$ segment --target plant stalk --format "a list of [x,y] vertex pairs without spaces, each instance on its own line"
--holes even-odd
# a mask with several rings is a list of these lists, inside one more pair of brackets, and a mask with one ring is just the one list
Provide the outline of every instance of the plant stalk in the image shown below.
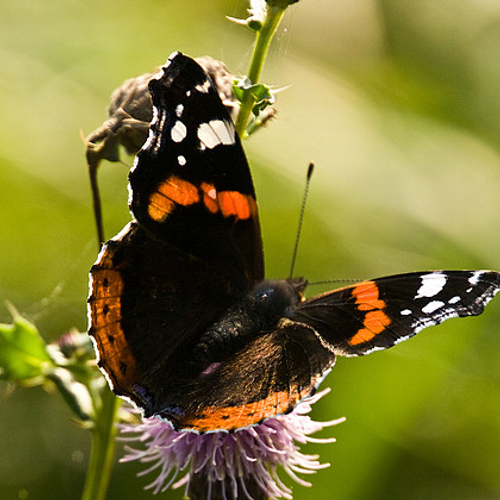
[[[269,6],[268,4],[266,18],[261,29],[258,31],[251,60],[248,76],[251,84],[258,84],[271,41],[277,29],[287,7]],[[244,95],[236,121],[236,131],[240,137],[244,137],[249,119],[254,105],[256,101],[255,97],[249,91]]]
[[115,424],[116,414],[121,402],[106,386],[102,390],[102,402],[101,406],[97,412],[95,426],[92,430],[92,438],[91,453],[83,492],[81,500],[105,500],[112,470],[115,446],[115,439],[117,431]]

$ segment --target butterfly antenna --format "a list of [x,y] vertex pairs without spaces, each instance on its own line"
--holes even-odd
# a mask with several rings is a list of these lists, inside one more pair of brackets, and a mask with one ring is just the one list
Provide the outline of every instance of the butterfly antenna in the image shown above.
[[338,278],[336,279],[332,279],[316,281],[308,281],[307,283],[308,287],[311,286],[316,286],[328,284],[328,285],[333,284],[350,284],[360,282],[365,280],[361,278]]
[[290,274],[290,280],[293,276],[296,259],[301,232],[307,198],[311,179],[314,169],[314,163],[311,162],[308,168],[302,203],[300,211],[298,227],[292,259]]

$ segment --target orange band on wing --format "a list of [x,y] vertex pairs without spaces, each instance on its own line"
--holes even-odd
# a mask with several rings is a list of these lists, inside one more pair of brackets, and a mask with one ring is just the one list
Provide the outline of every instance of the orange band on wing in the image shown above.
[[358,305],[358,309],[362,311],[367,311],[375,309],[383,309],[385,306],[385,302],[379,299],[379,291],[378,287],[374,282],[370,281],[366,281],[361,283],[353,288],[352,293],[353,296],[356,297],[356,304]]
[[351,345],[356,345],[371,341],[379,334],[384,331],[391,322],[391,319],[385,314],[383,310],[386,306],[385,302],[379,299],[379,290],[377,285],[371,281],[366,281],[354,287],[351,293],[355,297],[358,310],[367,312],[363,321],[363,328],[359,329],[355,335],[347,342]]
[[214,185],[206,183],[202,183],[200,187],[203,193],[203,202],[206,207],[211,213],[215,214],[219,209],[217,198],[217,192]]
[[381,310],[368,312],[363,322],[364,328],[360,329],[349,341],[349,345],[355,345],[370,341],[379,334],[384,331],[391,322],[390,318]]
[[156,221],[161,221],[167,217],[173,210],[175,206],[175,203],[157,192],[154,192],[150,197],[148,208],[148,213],[151,218]]
[[122,388],[130,387],[135,379],[135,361],[131,353],[121,325],[121,299],[123,292],[123,281],[119,272],[113,268],[112,252],[106,249],[91,270],[91,293],[89,299],[90,327],[89,334],[94,338],[99,356],[99,365],[106,373],[111,380],[114,388],[119,390],[123,394]]
[[300,401],[300,392],[295,391],[292,397],[288,391],[281,391],[273,393],[266,398],[256,402],[240,406],[226,407],[220,408],[210,407],[204,410],[201,414],[197,415],[188,416],[184,419],[180,419],[180,427],[187,428],[202,432],[206,432],[216,430],[227,430],[229,431],[259,423],[266,418],[285,413]]
[[234,191],[223,191],[218,193],[218,201],[221,212],[224,217],[234,216],[238,219],[242,220],[250,218],[254,214],[255,208],[255,200],[251,195],[247,195]]
[[199,187],[187,181],[175,176],[171,176],[159,185],[156,191],[151,194],[148,207],[148,213],[151,218],[158,222],[164,221],[178,205],[186,207],[202,202],[205,207],[213,214],[220,212],[224,218],[233,217],[239,220],[245,220],[255,216],[257,212],[257,206],[253,196],[234,191],[217,191],[213,184],[203,182]]
[[150,217],[157,221],[164,220],[173,210],[175,205],[188,206],[199,202],[200,196],[197,187],[191,183],[176,176],[172,176],[159,185],[157,189],[150,197],[148,208],[148,213]]

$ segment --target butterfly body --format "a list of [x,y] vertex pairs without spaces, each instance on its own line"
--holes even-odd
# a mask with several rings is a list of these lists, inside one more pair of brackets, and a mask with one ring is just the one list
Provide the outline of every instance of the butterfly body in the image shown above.
[[135,219],[105,245],[91,271],[89,304],[90,330],[98,356],[98,364],[115,392],[143,410],[145,415],[166,419],[175,429],[197,432],[234,431],[291,411],[300,401],[312,395],[339,355],[356,356],[387,348],[449,318],[479,314],[500,287],[500,275],[492,271],[441,271],[403,274],[367,281],[305,299],[306,280],[266,280],[257,204],[249,167],[230,117],[207,73],[191,58],[175,52],[159,74],[149,82],[155,110],[149,136],[130,173],[130,206]]

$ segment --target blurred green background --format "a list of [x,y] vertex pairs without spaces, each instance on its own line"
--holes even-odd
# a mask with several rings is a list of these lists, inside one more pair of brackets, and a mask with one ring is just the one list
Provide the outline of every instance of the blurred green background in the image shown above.
[[[317,163],[295,272],[312,280],[374,277],[419,269],[454,268],[500,268],[500,3],[493,0],[303,0],[290,9],[273,46],[264,74],[266,83],[292,86],[278,95],[279,119],[246,143],[259,198],[269,277],[287,277],[307,163],[313,159]],[[235,73],[245,73],[253,40],[252,33],[225,20],[225,15],[245,17],[246,1],[131,0],[3,0],[0,10],[0,300],[8,299],[39,327],[46,339],[54,339],[73,326],[86,329],[87,273],[97,253],[81,129],[86,135],[104,121],[110,92],[127,78],[153,70],[175,49],[193,56],[208,54],[223,60]],[[302,448],[332,465],[312,477],[313,490],[294,485],[295,499],[411,499],[500,498],[500,302],[498,298],[480,318],[453,320],[387,352],[360,359],[341,359],[324,384],[333,390],[314,410],[314,418],[322,421],[346,415],[347,422],[324,433],[339,438],[335,445],[312,445]],[[70,413],[58,394],[50,395],[40,389],[16,389],[0,384],[0,499],[79,499],[89,452],[89,434],[73,425]],[[107,237],[113,236],[128,220],[125,165],[104,163],[100,173]],[[109,499],[149,499],[152,493],[141,490],[151,478],[135,478],[140,467],[129,463],[114,468]],[[165,493],[162,498],[181,499],[181,491]],[[11,320],[2,302],[0,321]]]

